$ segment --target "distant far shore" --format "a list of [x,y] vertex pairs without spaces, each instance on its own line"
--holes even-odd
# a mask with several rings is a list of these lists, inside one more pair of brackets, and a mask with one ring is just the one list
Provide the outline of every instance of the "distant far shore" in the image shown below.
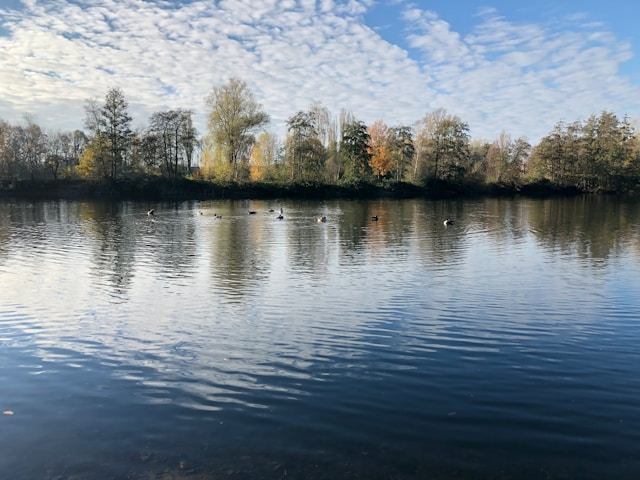
[[437,199],[480,196],[515,196],[542,197],[585,194],[583,193],[610,193],[617,194],[630,192],[586,192],[574,187],[565,187],[545,181],[516,186],[502,185],[451,185],[443,181],[420,186],[404,182],[394,182],[338,184],[304,183],[221,182],[189,179],[168,179],[160,177],[144,177],[136,179],[110,180],[93,180],[63,179],[52,181],[25,181],[0,184],[0,199],[61,200],[108,199],[117,200],[200,200],[223,199],[263,199],[280,198],[303,199],[368,198],[414,198]]

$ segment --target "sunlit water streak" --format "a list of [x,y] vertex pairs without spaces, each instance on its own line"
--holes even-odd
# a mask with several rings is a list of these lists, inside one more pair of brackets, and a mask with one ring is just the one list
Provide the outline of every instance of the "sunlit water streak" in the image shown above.
[[[548,478],[635,478],[640,472],[637,450],[640,443],[638,319],[640,260],[638,205],[605,204],[606,219],[594,230],[598,204],[497,200],[459,203],[414,201],[313,202],[213,202],[157,205],[157,217],[147,217],[147,204],[0,203],[0,410],[14,412],[0,418],[0,474],[14,478],[144,478],[165,473],[172,478],[328,478],[360,476],[370,478]],[[446,214],[456,217],[453,227],[441,224]],[[318,213],[328,216],[326,224],[314,221]],[[618,208],[625,222],[611,217]],[[274,218],[283,205],[284,221]]]

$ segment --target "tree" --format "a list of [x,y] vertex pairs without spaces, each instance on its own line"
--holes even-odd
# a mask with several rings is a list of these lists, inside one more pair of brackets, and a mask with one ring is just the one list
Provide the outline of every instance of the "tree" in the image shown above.
[[332,131],[332,122],[331,115],[328,109],[315,100],[311,105],[308,112],[309,118],[314,130],[317,139],[325,149],[329,148],[332,141],[335,141],[335,136]]
[[112,88],[106,93],[104,105],[101,110],[102,120],[109,150],[110,170],[109,178],[116,178],[125,162],[125,154],[132,136],[131,124],[132,118],[128,112],[128,104],[122,91],[118,88]]
[[166,174],[176,178],[180,172],[180,164],[189,173],[191,169],[191,163],[195,146],[196,132],[192,122],[192,112],[188,110],[177,109],[153,113],[150,119],[149,135],[157,141],[156,151],[159,156],[161,170]]
[[530,164],[529,175],[535,178],[542,178],[547,179],[553,182],[557,181],[562,182],[562,177],[558,175],[561,170],[560,167],[564,154],[565,144],[565,136],[564,134],[565,126],[564,122],[558,122],[551,133],[542,138],[532,153],[531,166]]
[[369,145],[369,152],[371,156],[369,163],[372,169],[373,173],[381,177],[385,177],[390,174],[393,168],[392,153],[392,130],[381,120],[376,120],[368,129],[368,133],[370,138]]
[[404,179],[406,169],[410,164],[415,154],[415,148],[411,128],[407,126],[398,126],[391,129],[391,143],[390,147],[391,155],[391,159],[394,165],[395,175],[395,179],[399,181]]
[[109,149],[107,142],[106,137],[102,136],[98,136],[93,138],[84,149],[79,161],[76,171],[82,177],[95,179],[100,178],[108,178],[110,171],[110,163],[107,157]]
[[321,180],[327,156],[326,150],[318,136],[315,119],[311,112],[304,112],[300,111],[288,119],[287,123],[288,127],[288,134],[286,142],[286,155],[287,161],[290,167],[291,176],[291,180]]
[[633,162],[634,154],[634,132],[627,118],[620,120],[613,113],[604,111],[598,116],[593,115],[589,117],[583,127],[583,131],[585,143],[585,157],[581,163],[589,166],[590,174],[594,177],[597,188],[610,189],[616,189],[622,186],[623,179]]
[[80,157],[84,148],[87,143],[87,138],[84,132],[80,130],[74,130],[71,135],[72,143],[72,150],[73,166],[77,165]]
[[371,155],[369,151],[369,143],[370,139],[365,123],[355,120],[344,127],[340,144],[340,155],[343,160],[345,173],[344,176],[347,180],[356,181],[368,180],[372,173],[370,163]]
[[521,179],[525,173],[525,169],[531,154],[532,147],[526,137],[519,137],[512,146],[511,165],[511,173],[514,179]]
[[256,102],[246,83],[236,78],[230,78],[227,84],[214,88],[212,92],[206,99],[206,103],[209,109],[208,118],[208,124],[210,136],[216,148],[221,150],[228,163],[232,166],[233,178],[238,180],[241,164],[248,164],[251,148],[255,141],[254,133],[269,122],[269,116],[262,110],[262,106]]
[[486,158],[491,145],[486,139],[475,139],[470,141],[469,146],[469,155],[467,169],[465,173],[465,181],[471,184],[483,184],[486,180]]
[[509,184],[513,185],[519,183],[520,178],[531,147],[525,139],[521,137],[515,141],[512,140],[510,135],[502,131],[498,137],[489,148],[486,154],[486,178],[488,181],[500,184]]
[[[91,134],[89,142],[92,149],[91,157],[95,159],[100,175],[106,178],[116,178],[125,165],[126,156],[132,136],[131,125],[132,118],[128,112],[128,104],[122,91],[118,88],[112,88],[106,94],[104,104],[100,106],[96,100],[88,100],[85,105],[85,125]],[[86,168],[80,170],[87,173]]]
[[187,167],[187,173],[191,173],[194,166],[193,164],[194,156],[196,149],[200,147],[200,143],[198,139],[198,132],[193,124],[192,113],[189,109],[188,111],[183,111],[183,121],[181,127],[181,137],[180,141]]
[[437,109],[426,116],[417,126],[417,139],[420,154],[416,159],[415,169],[416,173],[420,162],[424,163],[427,176],[436,180],[447,180],[451,181],[459,179],[464,172],[464,165],[468,159],[469,131],[468,124],[457,117],[449,114],[443,109]]
[[15,140],[15,128],[7,122],[0,120],[0,180],[9,181],[14,181],[17,177],[17,156],[15,149],[17,143]]
[[69,165],[71,161],[69,158],[72,152],[71,145],[71,135],[60,132],[48,133],[46,145],[45,166],[50,172],[55,180],[57,179],[61,168],[65,167],[65,164]]
[[17,131],[18,132],[20,147],[19,151],[22,163],[26,166],[32,182],[43,165],[46,151],[46,146],[47,136],[42,130],[40,126],[36,124],[32,117],[26,116],[27,125],[24,127],[19,127]]
[[627,118],[620,120],[611,112],[602,112],[599,116],[592,115],[584,122],[577,122],[567,125],[563,122],[559,122],[551,133],[543,137],[532,153],[530,173],[549,180],[563,186],[574,186],[587,191],[602,189],[617,190],[633,182],[634,174],[637,170],[637,155],[635,133]]
[[486,160],[486,174],[488,182],[500,183],[502,182],[504,173],[508,167],[511,147],[511,137],[506,132],[502,131],[499,136],[490,147],[487,153]]
[[162,157],[161,146],[161,142],[158,136],[148,130],[144,130],[140,129],[132,138],[131,151],[131,165],[132,169],[149,174],[156,174],[160,173],[160,160]]
[[272,180],[277,177],[277,168],[280,155],[280,146],[276,136],[268,132],[262,132],[257,139],[251,154],[251,165],[250,169],[252,181]]

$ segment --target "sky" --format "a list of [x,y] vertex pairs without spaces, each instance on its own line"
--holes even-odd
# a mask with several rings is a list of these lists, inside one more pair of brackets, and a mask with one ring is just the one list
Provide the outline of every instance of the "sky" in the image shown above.
[[636,34],[640,3],[628,0],[538,0],[532,3],[507,0],[109,0],[4,0],[0,6],[0,120],[22,125],[30,115],[44,129],[65,131],[84,128],[84,105],[88,99],[102,101],[110,88],[123,89],[135,128],[145,128],[152,113],[178,107],[193,110],[196,128],[204,135],[207,130],[205,97],[216,87],[224,85],[233,76],[244,81],[272,121],[266,129],[284,139],[287,118],[317,102],[328,109],[336,119],[343,108],[368,125],[380,119],[390,126],[412,125],[440,107],[468,124],[471,138],[493,141],[504,131],[513,138],[525,137],[534,144],[562,121],[569,123],[606,111],[640,120],[640,36]]

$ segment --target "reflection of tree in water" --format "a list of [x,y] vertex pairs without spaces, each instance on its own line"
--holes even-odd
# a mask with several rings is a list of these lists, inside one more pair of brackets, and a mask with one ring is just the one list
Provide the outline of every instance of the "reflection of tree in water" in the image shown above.
[[[87,214],[88,204],[71,201],[23,202],[19,201],[8,203],[0,202],[0,256],[4,249],[26,249],[30,251],[29,255],[37,255],[41,253],[53,256],[69,256],[76,250],[81,251],[88,240],[83,237],[87,233],[86,226],[96,224],[93,211]],[[15,245],[10,245],[1,238],[5,234],[7,242],[14,241]]]
[[[55,209],[57,202],[41,202],[37,203],[25,202],[8,203],[0,202],[0,258],[5,258],[13,249],[20,249],[37,248],[45,243],[47,239],[47,226],[44,222],[48,215],[46,211],[50,206]],[[54,213],[53,217],[57,217]]]
[[192,217],[178,209],[175,214],[154,222],[150,222],[148,228],[149,232],[145,235],[143,251],[151,250],[147,254],[152,258],[155,265],[163,275],[167,275],[176,278],[185,278],[192,277],[197,260],[196,253],[197,248],[195,235],[196,227]]
[[9,204],[7,204],[0,202],[0,259],[5,260],[11,247],[10,245],[10,241],[12,237],[12,230],[11,223],[9,219],[9,210],[10,212]]
[[361,249],[367,235],[366,227],[370,225],[372,215],[366,207],[368,202],[362,202],[355,201],[344,204],[342,215],[340,218],[339,229],[340,246],[345,249],[347,255]]
[[[434,201],[428,200],[415,200],[409,204],[414,208],[406,213],[414,230],[417,241],[416,249],[418,253],[415,261],[437,268],[450,267],[459,263],[463,260],[465,250],[468,245],[468,239],[466,233],[473,228],[474,215],[472,213],[477,206],[472,203],[447,200]],[[448,217],[455,221],[451,227],[444,226],[443,221]]]
[[269,244],[268,231],[265,229],[261,218],[252,216],[234,218],[229,215],[224,215],[221,219],[215,221],[207,235],[210,242],[211,274],[211,288],[216,295],[223,295],[231,297],[249,295],[257,286],[257,282],[268,278],[269,272]]
[[338,232],[338,228],[341,211],[329,204],[324,204],[318,207],[313,207],[318,211],[317,215],[328,215],[329,222],[318,222],[316,218],[308,214],[304,214],[304,219],[300,220],[299,225],[294,228],[288,228],[286,232],[287,256],[286,260],[288,269],[293,272],[307,275],[311,278],[319,278],[327,274],[330,262],[337,252],[330,250]]
[[403,244],[405,235],[411,230],[411,226],[406,223],[406,211],[411,209],[410,203],[384,200],[372,200],[368,201],[354,201],[342,203],[343,209],[339,225],[340,245],[346,249],[348,254],[352,251],[361,251],[365,245],[367,249],[374,252],[379,248],[387,248]]
[[106,281],[107,285],[113,287],[116,293],[121,294],[127,290],[131,283],[134,272],[133,267],[136,249],[136,238],[134,224],[126,219],[134,218],[135,212],[131,203],[117,202],[89,202],[79,204],[79,215],[82,220],[89,238],[96,241],[94,250],[95,258],[92,272],[98,279]]
[[567,198],[558,198],[543,200],[528,200],[529,222],[532,231],[536,238],[545,248],[565,254],[575,254],[581,259],[604,260],[617,255],[630,246],[634,248],[638,241],[637,228],[634,223],[640,213],[640,205],[633,201],[622,201],[617,198],[591,195]]
[[[414,261],[420,263],[434,263],[443,265],[452,261],[452,257],[456,257],[458,261],[464,247],[467,243],[464,234],[465,227],[460,225],[448,230],[442,223],[448,214],[453,218],[463,218],[465,214],[465,202],[441,201],[434,201],[418,199],[400,201],[382,199],[376,200],[345,202],[340,203],[343,210],[340,220],[340,245],[344,250],[341,255],[351,258],[356,258],[353,253],[367,251],[373,259],[379,254],[382,259],[389,259],[389,250],[393,250],[393,258],[399,261],[410,256],[415,256]],[[375,216],[377,220],[371,220]]]
[[327,271],[327,263],[330,256],[326,236],[328,230],[325,225],[313,225],[310,220],[310,225],[299,228],[292,228],[287,231],[287,238],[288,254],[286,260],[287,264],[292,271],[308,274],[315,276]]

